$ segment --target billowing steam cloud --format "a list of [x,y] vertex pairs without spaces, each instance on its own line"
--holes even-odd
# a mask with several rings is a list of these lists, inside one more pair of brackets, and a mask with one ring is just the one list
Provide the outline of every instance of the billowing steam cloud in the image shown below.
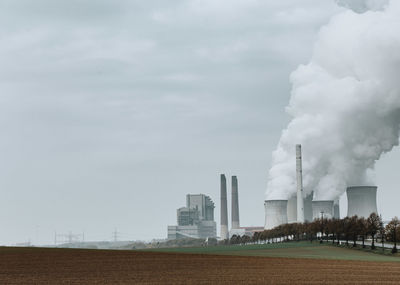
[[[283,132],[277,148],[273,154],[273,162],[270,170],[266,196],[267,199],[286,199],[295,193],[295,144],[301,143],[303,147],[303,160],[304,190],[308,193],[314,190],[314,199],[334,199],[344,192],[347,186],[373,183],[367,176],[383,153],[391,151],[393,147],[399,144],[400,105],[400,1],[395,0],[389,1],[352,1],[336,0],[342,5],[350,8],[333,17],[329,23],[320,30],[311,61],[306,65],[301,65],[291,74],[292,92],[287,112],[292,118],[287,128]],[[363,13],[367,9],[372,9]]]
[[341,6],[351,9],[356,12],[358,13],[362,13],[368,11],[368,10],[373,11],[382,10],[388,2],[390,0],[336,0],[336,3]]

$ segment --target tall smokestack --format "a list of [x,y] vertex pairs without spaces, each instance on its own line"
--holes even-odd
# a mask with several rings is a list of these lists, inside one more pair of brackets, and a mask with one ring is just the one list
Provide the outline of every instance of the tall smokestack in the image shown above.
[[226,178],[224,174],[221,174],[221,179],[220,183],[221,183],[220,187],[221,187],[220,191],[221,203],[221,215],[220,213],[221,221],[221,226],[220,231],[221,229],[220,235],[221,239],[229,239],[228,224],[227,201],[227,191]]
[[236,229],[240,227],[239,216],[239,211],[238,192],[238,183],[237,178],[236,176],[232,176],[232,220],[232,229]]
[[304,222],[304,206],[303,193],[302,172],[302,160],[301,149],[301,145],[297,144],[299,145],[296,145],[296,166],[297,186],[297,222],[302,223]]

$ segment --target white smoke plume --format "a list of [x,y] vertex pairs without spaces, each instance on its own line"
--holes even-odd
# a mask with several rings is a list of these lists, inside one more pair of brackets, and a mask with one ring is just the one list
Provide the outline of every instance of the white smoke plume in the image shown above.
[[362,13],[368,11],[374,11],[381,10],[385,7],[388,2],[388,0],[335,0],[338,5],[351,9],[355,12],[360,13]]
[[[303,176],[304,192],[309,193],[314,190],[314,198],[320,200],[335,199],[344,192],[347,186],[371,184],[368,175],[381,155],[399,144],[400,104],[400,1],[364,1],[338,0],[340,4],[350,8],[334,16],[327,25],[321,29],[314,47],[313,56],[308,64],[299,66],[291,75],[292,88],[290,102],[286,110],[292,119],[287,128],[283,131],[277,148],[273,153],[272,167],[269,172],[266,199],[286,199],[296,192],[295,177],[295,144],[302,143],[303,155]],[[371,10],[362,13],[367,7]]]

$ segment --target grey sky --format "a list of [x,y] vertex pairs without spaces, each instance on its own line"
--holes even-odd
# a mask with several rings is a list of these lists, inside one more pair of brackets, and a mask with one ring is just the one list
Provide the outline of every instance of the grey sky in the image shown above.
[[[317,30],[340,10],[332,1],[306,0],[265,1],[257,0],[115,1],[2,0],[0,4],[0,129],[2,136],[0,143],[1,160],[0,169],[0,223],[2,230],[0,245],[30,240],[35,243],[52,243],[55,230],[60,233],[85,231],[87,240],[111,239],[111,232],[117,227],[124,239],[146,239],[166,237],[167,225],[176,223],[176,208],[184,205],[186,193],[208,193],[216,203],[216,218],[219,222],[219,174],[238,175],[241,221],[243,225],[264,225],[263,202],[271,154],[288,119],[284,112],[290,93],[289,74],[296,66],[309,60]],[[395,179],[393,168],[400,153],[396,153],[378,163],[377,178],[386,193],[392,193]],[[395,215],[396,204],[379,196],[378,201],[388,206],[382,214],[389,216]]]

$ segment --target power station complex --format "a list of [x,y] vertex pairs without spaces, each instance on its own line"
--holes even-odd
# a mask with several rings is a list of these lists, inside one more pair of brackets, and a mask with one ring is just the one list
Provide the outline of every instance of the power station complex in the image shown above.
[[[289,199],[273,200],[265,200],[264,204],[265,210],[265,223],[264,227],[240,227],[239,211],[238,180],[236,176],[231,176],[231,229],[229,230],[228,220],[227,193],[227,181],[225,175],[221,173],[220,180],[220,199],[221,204],[220,211],[220,219],[221,224],[220,239],[228,239],[234,235],[247,235],[252,236],[255,232],[273,228],[286,223],[297,223],[310,222],[319,218],[340,218],[339,200],[313,200],[313,192],[306,195],[303,190],[302,173],[302,162],[301,145],[296,145],[296,175],[297,191]],[[214,220],[214,210],[215,206],[210,197],[203,194],[188,194],[186,198],[186,207],[179,208],[177,211],[177,226],[168,226],[168,239],[193,238],[217,238],[216,224]],[[351,186],[346,189],[348,204],[347,216],[351,217],[355,215],[366,218],[372,213],[377,213],[377,205],[376,201],[377,191],[377,186],[360,186]]]
[[[304,195],[302,181],[302,169],[301,146],[296,144],[296,174],[297,190],[296,194],[291,197],[287,200],[266,200],[264,204],[265,208],[265,229],[271,229],[282,224],[308,221],[309,222],[318,218],[340,218],[339,200],[313,200],[313,192],[308,195]],[[348,204],[347,216],[351,217],[355,215],[366,218],[372,213],[377,213],[377,205],[376,201],[377,191],[377,186],[353,186],[346,189]]]
[[[188,194],[186,197],[186,207],[184,207],[177,209],[177,226],[168,226],[168,240],[186,238],[213,238],[217,237],[216,230],[216,224],[214,220],[214,204],[210,197],[203,194]],[[221,206],[220,210],[221,226],[220,240],[228,239],[234,235],[252,235],[257,231],[262,231],[265,227],[240,227],[239,208],[238,185],[238,180],[236,176],[232,176],[231,181],[231,228],[229,231],[228,223],[227,190],[227,183],[225,174],[221,174],[220,179],[220,190]]]
[[186,207],[179,208],[177,211],[177,226],[168,226],[168,239],[193,238],[201,238],[216,237],[216,223],[214,220],[214,210],[215,206],[210,197],[203,194],[188,194],[186,197]]

